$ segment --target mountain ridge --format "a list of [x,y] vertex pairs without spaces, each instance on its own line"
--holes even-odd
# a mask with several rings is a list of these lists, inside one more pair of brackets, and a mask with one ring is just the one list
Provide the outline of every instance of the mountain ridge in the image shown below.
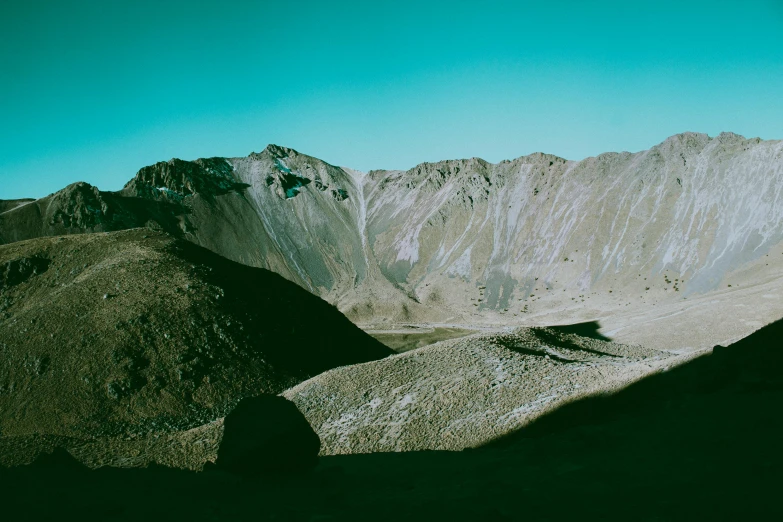
[[[594,319],[622,307],[648,307],[706,294],[728,283],[727,278],[783,247],[783,206],[775,196],[783,191],[783,141],[765,141],[725,132],[713,137],[700,133],[679,133],[644,151],[606,153],[576,161],[538,152],[494,163],[478,158],[425,162],[407,170],[372,170],[366,173],[328,163],[288,147],[270,144],[260,152],[238,158],[204,158],[190,162],[174,159],[145,167],[120,191],[113,193],[84,188],[73,204],[56,200],[59,192],[0,214],[0,243],[53,234],[112,230],[142,226],[162,229],[239,262],[270,269],[336,305],[353,320],[361,323],[402,322],[520,323],[550,310],[565,310],[562,316],[580,320]],[[54,215],[75,216],[71,221],[53,220]]]

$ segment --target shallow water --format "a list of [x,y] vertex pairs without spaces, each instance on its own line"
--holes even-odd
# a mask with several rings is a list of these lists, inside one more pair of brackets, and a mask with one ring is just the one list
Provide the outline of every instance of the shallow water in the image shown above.
[[455,328],[433,327],[424,332],[420,332],[412,331],[408,333],[388,333],[374,332],[369,334],[382,343],[396,352],[401,353],[426,346],[440,341],[462,337],[475,333],[475,331],[466,329]]

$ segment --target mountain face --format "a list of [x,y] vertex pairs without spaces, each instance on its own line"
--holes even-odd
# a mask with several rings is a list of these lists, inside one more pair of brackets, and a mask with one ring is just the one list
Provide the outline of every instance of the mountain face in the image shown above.
[[190,162],[174,160],[143,168],[119,193],[106,193],[81,183],[50,196],[0,213],[0,240],[6,242],[52,234],[107,230],[146,226],[164,230],[243,264],[267,268],[335,304],[353,320],[366,323],[414,321],[509,324],[557,309],[576,319],[594,317],[607,311],[676,302],[734,284],[749,284],[771,277],[769,256],[780,257],[783,238],[783,142],[748,139],[726,132],[712,139],[704,134],[684,133],[640,153],[609,153],[576,162],[540,153],[494,164],[478,159],[425,163],[407,171],[372,171],[367,174],[333,166],[285,147],[272,146],[243,158],[209,158]]

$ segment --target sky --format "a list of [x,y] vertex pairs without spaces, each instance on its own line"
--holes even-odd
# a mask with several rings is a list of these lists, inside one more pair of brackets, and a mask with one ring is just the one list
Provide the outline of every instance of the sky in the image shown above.
[[715,134],[725,131],[766,139],[783,139],[783,0],[535,1],[281,1],[119,0],[79,1],[1,0],[0,5],[0,199],[42,197],[76,181],[86,181],[105,190],[118,190],[143,166],[177,157],[245,156],[273,142],[354,170],[407,169],[424,162],[477,156],[493,162],[542,151],[575,160],[609,151],[642,151],[681,131]]

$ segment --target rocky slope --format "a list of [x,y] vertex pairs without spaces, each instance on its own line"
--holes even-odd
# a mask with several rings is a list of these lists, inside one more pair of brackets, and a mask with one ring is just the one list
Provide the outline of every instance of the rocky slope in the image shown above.
[[159,201],[142,198],[128,198],[119,193],[104,192],[93,186],[83,182],[77,182],[49,196],[16,205],[10,205],[11,202],[1,202],[0,209],[6,206],[10,209],[0,213],[0,245],[33,238],[68,234],[115,231],[147,226],[154,229],[164,230],[175,235],[181,235],[182,216],[187,211],[180,202]]
[[282,394],[298,406],[320,437],[322,454],[359,453],[426,450],[457,450],[479,446],[518,429],[544,413],[574,399],[597,392],[619,388],[650,373],[674,364],[678,359],[668,353],[589,338],[545,328],[522,328],[511,334],[480,334],[453,341],[446,341],[378,361],[332,370],[306,381]]
[[783,241],[783,142],[748,139],[727,132],[711,139],[706,134],[683,133],[641,153],[609,153],[576,162],[540,153],[494,164],[476,158],[423,164],[407,171],[372,171],[366,174],[331,165],[288,148],[272,145],[247,157],[164,162],[142,169],[123,191],[111,194],[80,186],[0,214],[0,241],[9,241],[54,233],[115,229],[146,224],[163,229],[241,263],[270,269],[333,303],[356,322],[438,322],[498,324],[536,324],[593,319],[625,310],[679,302],[733,285],[754,284],[782,263]]
[[16,200],[0,200],[0,213],[2,213],[11,210],[27,203],[32,202],[36,200],[30,199],[18,199]]
[[385,357],[392,352],[356,327],[334,307],[273,273],[228,261],[196,245],[147,228],[109,233],[54,237],[20,242],[0,247],[0,435],[3,459],[26,459],[42,448],[63,444],[92,464],[144,464],[159,452],[169,464],[197,466],[210,457],[220,433],[221,417],[243,396],[278,392],[328,369]]
[[574,162],[547,155],[533,155],[493,165],[479,160],[426,164],[404,173],[370,173],[368,184],[368,227],[370,240],[384,274],[425,302],[463,311],[471,305],[479,317],[534,313],[542,309],[635,304],[647,305],[705,293],[725,285],[727,276],[742,266],[773,252],[779,257],[783,233],[783,142],[763,142],[725,133],[711,140],[707,135],[690,133],[675,136],[645,152],[609,154]]
[[735,345],[641,381],[612,395],[574,401],[511,435],[477,449],[462,451],[429,451],[324,456],[314,470],[250,483],[221,472],[196,473],[162,468],[132,469],[105,468],[91,473],[67,461],[59,465],[22,466],[8,471],[0,466],[0,485],[4,493],[3,512],[13,520],[94,519],[151,520],[165,515],[190,521],[235,520],[320,520],[361,521],[436,520],[464,521],[485,520],[618,520],[638,519],[675,521],[710,520],[781,520],[783,505],[778,501],[783,453],[780,441],[783,419],[777,412],[783,395],[781,338],[783,325],[778,322]]

